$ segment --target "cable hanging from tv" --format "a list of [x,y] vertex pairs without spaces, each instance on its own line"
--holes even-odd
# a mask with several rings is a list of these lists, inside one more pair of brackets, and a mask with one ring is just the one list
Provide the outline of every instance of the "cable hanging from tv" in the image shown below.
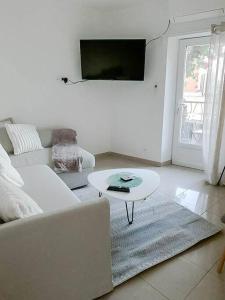
[[61,80],[67,85],[74,85],[79,83],[83,83],[89,81],[87,79],[85,80],[73,81],[71,80],[67,77],[61,77]]
[[156,37],[150,40],[146,43],[146,47],[150,45],[153,41],[157,40],[164,36],[169,30],[171,23],[170,18],[166,29],[163,33]]
[[[142,43],[143,54],[145,50],[145,48],[149,46],[152,42],[157,40],[164,36],[169,30],[171,23],[170,18],[166,29],[163,33],[148,41],[144,40],[135,40],[135,42],[140,42]],[[77,84],[86,82],[93,78],[84,79],[76,81],[73,81],[67,77],[61,77],[60,80],[64,82],[65,85],[75,85]],[[129,79],[132,80],[144,80],[144,74],[141,78]],[[142,59],[143,69],[144,71],[144,54],[142,55]],[[90,42],[89,40],[82,40],[79,42],[84,43]],[[102,79],[109,79],[114,80],[113,76],[112,78],[105,77],[107,78],[99,78]],[[107,42],[108,42],[108,40],[104,41]],[[134,40],[130,40],[128,41],[132,41]],[[90,41],[93,42],[92,40]],[[115,80],[117,79],[116,77]],[[85,77],[84,75],[83,77]],[[128,78],[127,80],[129,80]],[[156,85],[155,87],[157,87]]]

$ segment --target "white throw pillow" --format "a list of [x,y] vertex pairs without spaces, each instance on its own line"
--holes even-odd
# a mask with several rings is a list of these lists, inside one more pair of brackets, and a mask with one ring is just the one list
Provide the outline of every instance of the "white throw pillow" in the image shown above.
[[19,154],[27,152],[35,151],[36,150],[43,149],[40,138],[35,126],[26,124],[6,124],[5,126],[8,134],[13,146],[14,150],[14,154],[18,155]]
[[6,222],[27,217],[42,213],[43,211],[31,197],[27,195],[24,191],[13,184],[5,180],[4,178],[0,177],[0,218],[4,221]]
[[7,153],[4,149],[0,143],[0,176],[1,176],[12,183],[18,186],[18,187],[22,187],[24,184],[24,182],[22,178],[18,172],[12,165],[9,157]]

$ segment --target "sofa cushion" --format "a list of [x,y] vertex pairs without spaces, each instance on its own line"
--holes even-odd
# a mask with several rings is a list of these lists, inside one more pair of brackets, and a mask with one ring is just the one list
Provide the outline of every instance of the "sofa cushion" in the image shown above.
[[49,212],[70,207],[75,205],[79,203],[80,201],[75,195],[65,184],[48,166],[44,165],[36,165],[34,166],[29,166],[18,168],[18,170],[22,177],[25,183],[22,189],[29,195],[34,199],[44,212]]
[[82,167],[83,169],[94,168],[95,166],[95,159],[94,155],[87,151],[81,148],[80,147],[81,153],[81,155],[83,159],[82,163]]
[[23,153],[19,155],[9,155],[11,160],[12,165],[16,168],[35,165],[47,165],[52,166],[50,165],[51,159],[51,148],[45,148],[43,149],[38,150],[31,152]]
[[[52,153],[52,148],[46,148],[32,152],[25,153],[18,155],[10,155],[11,163],[12,161],[13,166],[17,168],[32,165],[45,164],[53,168]],[[95,158],[92,154],[81,148],[80,147],[81,154],[83,158],[82,167],[83,169],[87,169],[91,168],[92,169],[95,165]]]
[[43,147],[51,147],[52,145],[52,129],[46,128],[37,128],[37,130],[39,134],[40,139]]
[[19,154],[36,150],[43,149],[40,138],[35,126],[34,125],[26,124],[5,124],[6,129],[10,139],[13,145],[14,150],[14,154],[18,155]]
[[12,118],[10,116],[9,118],[5,118],[7,119],[0,120],[0,127],[5,127],[5,124],[13,124],[14,122]]
[[13,146],[11,141],[9,137],[5,127],[0,127],[0,143],[3,147],[7,153],[13,153]]
[[10,159],[7,153],[4,149],[0,143],[0,177],[1,177],[14,184],[19,187],[23,186],[24,184],[24,183],[20,175],[16,169],[12,166]]
[[[8,153],[13,153],[14,149],[13,150],[13,146],[6,129],[5,126],[1,126],[1,120],[0,122],[0,143],[6,151]],[[51,147],[52,145],[52,129],[44,128],[37,128],[38,133],[43,147]]]
[[0,215],[1,219],[7,222],[32,216],[43,212],[41,208],[38,205],[30,196],[17,186],[14,184],[1,177],[0,178]]

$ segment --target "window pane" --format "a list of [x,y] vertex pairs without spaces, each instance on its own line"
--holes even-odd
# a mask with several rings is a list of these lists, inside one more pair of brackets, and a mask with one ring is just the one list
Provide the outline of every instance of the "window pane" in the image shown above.
[[182,143],[201,146],[202,144],[203,122],[204,106],[206,85],[208,66],[209,44],[201,45],[188,46],[186,49],[185,72],[184,76],[183,97],[182,108],[181,121],[180,138],[180,142]]

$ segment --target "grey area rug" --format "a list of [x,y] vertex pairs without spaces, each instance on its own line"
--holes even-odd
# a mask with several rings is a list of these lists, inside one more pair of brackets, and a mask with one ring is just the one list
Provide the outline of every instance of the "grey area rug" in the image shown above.
[[[134,223],[132,225],[128,225],[124,203],[115,199],[109,199],[110,203],[112,251],[112,261],[113,283],[116,286],[131,278],[139,273],[164,261],[186,250],[201,241],[219,232],[220,228],[210,223],[203,218],[173,201],[168,201],[168,197],[156,192],[152,197],[144,201],[135,204]],[[82,188],[73,192],[83,201],[89,201],[98,197],[98,193],[91,187]]]

